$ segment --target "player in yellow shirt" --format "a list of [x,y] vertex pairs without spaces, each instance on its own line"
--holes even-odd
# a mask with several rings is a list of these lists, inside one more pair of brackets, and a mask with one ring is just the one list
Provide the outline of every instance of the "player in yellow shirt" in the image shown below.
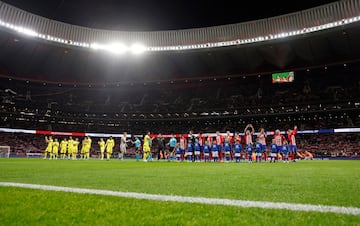
[[52,152],[53,142],[52,136],[49,136],[49,139],[46,135],[45,137],[45,141],[47,144],[47,148],[45,149],[44,158],[44,160],[45,158],[46,160],[48,153],[51,159]]
[[83,159],[84,158],[84,154],[85,144],[86,137],[84,137],[81,143],[82,146],[80,152],[80,158]]
[[147,133],[144,138],[143,147],[144,154],[143,159],[144,162],[147,162],[147,160],[150,154],[150,145],[151,147],[150,142],[153,140],[150,137],[150,132],[147,132]]
[[73,142],[72,158],[74,160],[78,159],[77,158],[78,150],[79,143],[80,143],[78,138],[75,138],[75,140]]
[[70,160],[73,152],[74,140],[73,141],[72,136],[70,136],[68,142],[68,156],[67,154],[68,160]]
[[84,144],[84,159],[87,159],[88,160],[90,156],[90,152],[92,140],[91,139],[88,135],[85,139]]
[[68,142],[66,138],[64,138],[60,143],[60,158],[63,159],[64,159],[66,154]]
[[52,152],[52,157],[53,159],[57,159],[59,148],[59,143],[57,138],[55,138],[53,143]]
[[105,144],[105,140],[104,142],[103,138],[100,138],[100,141],[98,143],[100,148],[100,152],[101,158],[99,159],[103,160],[104,158]]
[[107,160],[110,160],[111,154],[112,156],[113,148],[115,146],[115,142],[113,138],[112,137],[111,135],[107,140],[105,146],[106,150]]

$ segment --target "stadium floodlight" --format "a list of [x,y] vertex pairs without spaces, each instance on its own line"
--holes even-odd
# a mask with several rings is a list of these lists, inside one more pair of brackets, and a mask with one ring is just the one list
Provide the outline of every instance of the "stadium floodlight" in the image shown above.
[[19,31],[17,32],[30,36],[34,36],[32,37],[38,36],[38,33],[33,30],[21,27],[14,27],[14,30]]
[[144,53],[146,51],[146,47],[144,45],[140,44],[133,44],[130,49],[132,53],[137,55],[140,54]]
[[92,43],[91,45],[90,43],[90,48],[95,49],[93,50],[97,50],[100,49],[100,45],[96,43]]
[[125,53],[128,49],[124,44],[120,43],[115,43],[113,44],[109,44],[111,45],[104,46],[104,50],[105,49],[110,52],[116,54],[121,54]]

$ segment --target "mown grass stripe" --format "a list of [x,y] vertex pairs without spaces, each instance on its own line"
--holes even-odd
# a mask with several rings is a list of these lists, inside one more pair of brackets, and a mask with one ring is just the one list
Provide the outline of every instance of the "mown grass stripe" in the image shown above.
[[296,211],[305,211],[342,214],[355,215],[360,215],[360,208],[353,207],[335,206],[322,205],[302,204],[279,202],[270,202],[242,200],[223,199],[215,198],[180,196],[164,195],[152,194],[129,192],[125,192],[106,190],[79,188],[57,186],[34,184],[30,184],[7,182],[0,182],[0,186],[7,187],[14,187],[52,191],[69,192],[73,193],[101,195],[131,198],[161,201],[167,201],[187,203],[194,203],[214,205],[235,206],[246,208],[280,209]]

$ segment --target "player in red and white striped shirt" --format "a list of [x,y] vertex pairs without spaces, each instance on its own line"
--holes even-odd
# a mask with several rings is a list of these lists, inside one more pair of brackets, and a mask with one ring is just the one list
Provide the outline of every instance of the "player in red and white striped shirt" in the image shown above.
[[[228,140],[228,143],[229,141],[231,147],[234,147],[232,146],[236,143],[235,142],[232,135],[230,131],[226,131],[226,135],[225,136],[224,141]],[[230,156],[230,158],[231,160],[235,159],[233,158],[233,154],[231,151]]]
[[[244,132],[245,148],[245,150],[250,150],[253,149],[253,142],[252,138],[255,131],[253,126],[251,125],[253,124],[249,124],[245,127]],[[252,152],[248,151],[247,151],[246,156],[247,160],[248,158],[250,163],[252,161],[250,161],[252,157],[253,156],[249,156],[252,154],[248,154]],[[250,128],[251,130],[248,129]]]
[[239,132],[235,132],[234,140],[235,144],[237,142],[241,143],[241,135],[240,137]]
[[184,159],[185,151],[187,148],[187,142],[185,137],[181,134],[180,136],[179,147],[180,145],[181,157],[181,161],[185,160]]
[[218,147],[219,159],[221,163],[223,160],[222,156],[223,154],[223,146],[222,146],[224,141],[224,137],[221,135],[219,131],[217,131],[216,134],[216,143]]
[[289,142],[289,147],[292,160],[295,162],[295,159],[297,151],[296,140],[295,135],[296,135],[298,130],[296,125],[295,127],[294,125],[294,129],[293,130],[289,129],[288,129],[287,133]]
[[[209,133],[206,138],[207,144],[211,146],[213,143],[213,138]],[[211,161],[213,157],[212,156],[212,152],[210,152],[210,159]]]
[[284,136],[279,132],[281,131],[277,129],[275,132],[274,138],[273,138],[275,141],[275,143],[277,146],[278,153],[280,153],[282,148],[283,142],[285,140],[286,140]]
[[257,137],[259,140],[259,144],[260,142],[262,146],[261,149],[264,156],[264,160],[266,161],[267,157],[266,148],[267,150],[266,145],[266,134],[264,128],[260,128],[259,135],[258,133]]
[[[252,146],[253,145],[253,141],[252,138],[255,131],[253,126],[251,125],[253,124],[249,124],[245,127],[244,132],[244,136],[246,147],[247,148],[248,146]],[[250,128],[251,130],[248,129]]]

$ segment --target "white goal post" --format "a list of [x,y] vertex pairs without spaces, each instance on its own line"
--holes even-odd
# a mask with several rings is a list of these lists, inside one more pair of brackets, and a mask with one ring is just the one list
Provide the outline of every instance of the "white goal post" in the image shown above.
[[0,158],[9,158],[10,154],[10,146],[0,146]]

